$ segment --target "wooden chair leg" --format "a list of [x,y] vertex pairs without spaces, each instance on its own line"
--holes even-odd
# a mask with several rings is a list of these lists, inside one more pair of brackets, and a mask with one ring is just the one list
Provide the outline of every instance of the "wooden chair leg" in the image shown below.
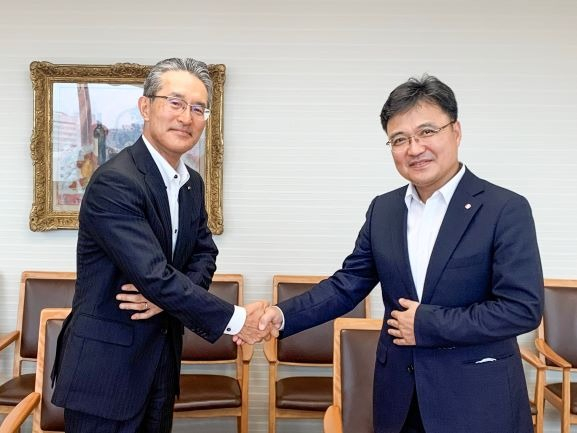
[[268,433],[276,433],[276,416],[274,403],[273,401],[273,405],[269,405],[269,420]]
[[269,402],[268,415],[268,433],[276,433],[276,367],[269,369],[269,394],[268,398]]

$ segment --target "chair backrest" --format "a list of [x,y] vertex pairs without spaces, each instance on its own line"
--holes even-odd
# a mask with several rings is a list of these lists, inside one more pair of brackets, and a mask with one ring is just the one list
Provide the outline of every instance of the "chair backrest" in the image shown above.
[[64,432],[64,409],[53,405],[51,401],[53,393],[52,385],[50,377],[55,360],[57,341],[64,320],[70,312],[71,308],[51,308],[42,310],[40,317],[39,336],[35,391],[41,394],[41,398],[38,410],[34,411],[33,428],[33,432]]
[[545,279],[544,284],[545,288],[543,322],[540,330],[541,336],[554,351],[570,363],[573,367],[577,367],[577,280],[557,279]]
[[[279,362],[288,363],[329,364],[333,362],[333,321],[330,321],[277,341],[277,358]],[[316,284],[326,278],[325,276],[297,276],[275,275],[273,279],[273,304],[277,303],[301,294],[309,290]],[[360,303],[351,311],[341,317],[362,318],[367,318],[369,310],[369,297]]]
[[[182,362],[187,363],[202,362],[227,361],[234,362],[237,358],[237,346],[228,335],[221,336],[213,345],[188,329],[186,327],[183,339],[183,345]],[[232,304],[242,305],[243,299],[243,277],[239,274],[215,274],[211,285],[208,291]]]
[[335,322],[334,333],[334,364],[333,387],[333,400],[335,405],[341,408],[343,433],[373,433],[373,386],[376,350],[383,324],[383,320],[371,319],[337,318]]
[[18,374],[22,360],[35,360],[37,354],[40,313],[43,308],[50,308],[71,307],[74,294],[76,279],[76,274],[72,272],[40,271],[24,271],[21,276],[18,320],[17,329],[21,331],[21,335],[16,344],[14,364],[14,374]]

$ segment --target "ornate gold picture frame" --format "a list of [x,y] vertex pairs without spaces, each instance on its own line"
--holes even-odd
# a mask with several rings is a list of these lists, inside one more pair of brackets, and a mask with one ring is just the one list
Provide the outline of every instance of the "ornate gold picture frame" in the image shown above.
[[[78,212],[84,189],[93,170],[124,147],[131,145],[140,134],[142,121],[138,112],[137,99],[142,93],[142,86],[151,66],[131,63],[119,63],[111,65],[92,65],[56,64],[35,61],[29,65],[34,94],[34,124],[31,142],[31,152],[34,170],[34,195],[29,224],[32,231],[41,231],[78,228]],[[186,163],[199,171],[205,182],[205,194],[209,228],[213,234],[221,234],[223,230],[222,199],[223,159],[223,96],[225,77],[225,65],[215,63],[208,68],[213,81],[211,113],[202,138],[192,151],[184,156]]]

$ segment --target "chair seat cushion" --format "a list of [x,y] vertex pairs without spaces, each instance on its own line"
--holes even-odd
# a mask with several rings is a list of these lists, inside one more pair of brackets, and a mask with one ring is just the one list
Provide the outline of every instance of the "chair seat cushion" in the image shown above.
[[226,376],[199,374],[180,374],[180,394],[176,400],[174,408],[175,412],[181,411],[211,409],[232,408],[241,406],[241,390],[238,381],[234,378]]
[[30,374],[25,374],[11,379],[0,386],[0,405],[15,406],[30,393],[34,391],[35,385],[35,373]]
[[332,403],[333,381],[332,377],[289,377],[278,380],[276,384],[276,408],[287,409],[325,411]]
[[[570,412],[573,414],[577,414],[577,382],[571,382],[570,391],[570,399],[571,397],[570,406]],[[546,387],[548,389],[557,396],[561,399],[562,393],[562,384],[560,383],[547,384]]]

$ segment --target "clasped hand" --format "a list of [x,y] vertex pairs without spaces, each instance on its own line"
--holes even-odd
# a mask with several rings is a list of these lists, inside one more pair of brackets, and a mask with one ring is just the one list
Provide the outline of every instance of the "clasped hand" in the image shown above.
[[273,309],[273,313],[268,315],[274,315],[275,307],[271,307],[267,301],[257,301],[245,306],[247,314],[245,322],[243,327],[239,333],[233,336],[233,340],[238,346],[244,343],[253,344],[267,340],[273,337],[278,337],[280,327],[282,323],[276,323],[271,320],[267,320],[267,313]]
[[[245,306],[246,312],[246,319],[243,327],[239,333],[233,336],[233,340],[238,346],[244,343],[253,344],[268,340],[272,337],[278,337],[279,330],[282,323],[282,316],[277,308],[271,307],[267,301],[257,301]],[[136,312],[130,318],[134,320],[144,320],[162,312],[162,309],[144,297],[133,284],[127,284],[122,286],[123,293],[117,294],[116,299],[120,301],[119,308],[125,310],[131,310]]]
[[400,298],[399,301],[400,306],[406,309],[402,311],[398,310],[393,310],[391,313],[391,318],[387,320],[388,330],[387,329],[388,334],[394,337],[393,342],[394,344],[402,346],[414,346],[416,343],[414,328],[415,317],[416,311],[420,304],[421,303],[408,299]]

